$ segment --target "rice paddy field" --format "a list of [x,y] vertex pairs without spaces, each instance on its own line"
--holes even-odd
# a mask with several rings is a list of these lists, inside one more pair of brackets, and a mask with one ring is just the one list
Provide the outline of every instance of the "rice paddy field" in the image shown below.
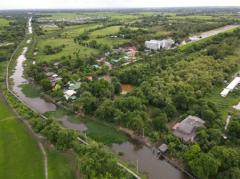
[[15,178],[30,179],[34,178],[36,179],[40,179],[44,178],[44,174],[43,159],[41,152],[35,139],[31,135],[23,124],[17,120],[15,116],[12,112],[6,105],[0,97],[0,167],[0,178],[17,179]]
[[62,178],[67,179],[72,179],[77,178],[78,168],[76,160],[74,157],[75,157],[72,153],[66,152],[60,152],[55,149],[49,147],[47,150],[48,150],[48,169],[49,179],[58,179]]

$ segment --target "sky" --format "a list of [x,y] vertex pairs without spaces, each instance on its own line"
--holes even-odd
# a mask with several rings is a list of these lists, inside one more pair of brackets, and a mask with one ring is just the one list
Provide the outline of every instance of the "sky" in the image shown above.
[[0,0],[0,9],[59,9],[59,8],[63,9],[67,9],[98,8],[128,8],[151,7],[176,7],[209,6],[240,6],[240,0]]

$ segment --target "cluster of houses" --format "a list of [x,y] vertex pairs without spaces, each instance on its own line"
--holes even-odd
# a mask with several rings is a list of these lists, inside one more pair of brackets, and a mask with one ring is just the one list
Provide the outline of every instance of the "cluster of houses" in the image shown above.
[[220,94],[222,97],[225,97],[238,86],[239,83],[240,85],[240,77],[235,77],[233,81],[225,88],[223,90]]
[[[125,55],[121,57],[117,58],[111,58],[111,54],[110,52],[106,52],[104,55],[104,56],[97,60],[97,64],[95,64],[94,63],[93,68],[97,69],[102,68],[100,67],[104,65],[106,66],[110,69],[112,69],[113,66],[120,63],[120,61],[121,61],[125,62],[121,64],[123,66],[131,63],[135,61],[136,61],[136,57],[137,51],[136,47],[132,46],[130,46],[130,47],[114,49],[112,53],[119,54],[124,53]],[[110,61],[109,59],[110,58]]]
[[155,40],[145,41],[145,47],[152,50],[168,49],[172,48],[175,43],[173,39],[169,38],[167,39],[159,40]]
[[77,99],[76,98],[77,91],[81,86],[81,82],[77,82],[73,83],[72,82],[68,82],[68,86],[64,91],[64,96],[66,100],[72,99],[71,100]]
[[45,73],[47,77],[51,83],[52,87],[56,87],[55,86],[57,83],[58,82],[62,80],[63,79],[59,76],[58,75],[58,74],[51,72],[47,72]]
[[[122,56],[118,59],[111,59],[111,53],[109,52],[105,53],[105,55],[96,61],[97,63],[93,65],[92,65],[94,69],[99,69],[103,67],[101,66],[106,66],[110,69],[112,69],[113,65],[116,65],[123,57],[125,63],[130,63],[134,61],[136,57],[137,50],[134,46],[130,46],[130,47],[123,48],[113,49],[113,53],[118,54],[124,54],[124,56]],[[63,89],[64,98],[67,100],[72,100],[76,99],[76,95],[78,90],[81,86],[81,81],[76,81],[78,82],[68,82],[67,86]],[[61,88],[61,87],[58,82],[62,81],[62,77],[61,77],[57,74],[51,71],[47,65],[43,67],[45,74],[51,83],[53,91],[54,90],[56,90]],[[132,88],[134,87],[127,85],[123,85],[121,86],[122,90],[122,94],[126,94],[134,89]],[[101,80],[102,79],[106,81],[111,82],[112,78],[110,75],[104,75],[99,77],[96,79]],[[93,76],[85,76],[86,80],[91,81],[93,80]],[[60,63],[54,63],[54,67],[58,69],[59,64]],[[120,64],[123,65],[125,64]]]

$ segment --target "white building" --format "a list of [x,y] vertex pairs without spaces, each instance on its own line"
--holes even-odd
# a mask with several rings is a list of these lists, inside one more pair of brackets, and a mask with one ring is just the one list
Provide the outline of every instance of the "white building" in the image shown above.
[[72,90],[68,90],[64,91],[64,96],[67,101],[68,99],[73,97],[76,93],[76,91]]
[[236,86],[240,83],[240,77],[235,77],[233,81],[225,88],[224,89],[221,93],[220,93],[222,97],[226,97],[227,96],[229,92],[233,91]]
[[162,42],[157,40],[149,40],[151,41],[146,41],[145,43],[145,47],[146,47],[153,50],[157,50],[161,48],[162,44]]
[[193,37],[189,37],[189,40],[192,42],[200,40],[200,37],[196,36],[191,36]]
[[153,50],[158,50],[162,48],[166,49],[170,49],[175,42],[171,39],[169,38],[170,39],[165,39],[160,41],[158,40],[154,40],[146,41],[145,44],[146,47]]

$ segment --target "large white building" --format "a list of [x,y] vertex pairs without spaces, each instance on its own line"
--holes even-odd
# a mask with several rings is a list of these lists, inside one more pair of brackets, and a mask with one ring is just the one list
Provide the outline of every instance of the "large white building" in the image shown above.
[[158,40],[154,40],[146,41],[145,44],[146,47],[153,50],[158,50],[162,48],[165,49],[170,49],[175,42],[171,39],[169,38],[170,39]]
[[226,97],[227,96],[229,92],[233,91],[233,90],[240,82],[240,77],[235,77],[233,81],[225,88],[224,89],[221,93],[220,93],[222,97]]

